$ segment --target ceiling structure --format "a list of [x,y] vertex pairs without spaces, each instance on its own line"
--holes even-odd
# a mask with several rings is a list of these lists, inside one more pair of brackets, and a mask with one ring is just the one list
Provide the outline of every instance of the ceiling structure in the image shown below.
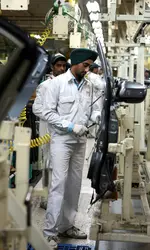
[[31,0],[29,1],[28,10],[26,11],[8,11],[3,10],[2,12],[2,16],[6,17],[10,20],[11,20],[19,26],[24,30],[30,33],[34,32],[41,33],[45,28],[45,23],[44,25],[45,20],[45,16],[47,12],[51,9],[53,4],[53,0],[41,0],[43,1],[37,0]]
[[[27,11],[8,11],[2,10],[2,16],[6,17],[11,20],[23,29],[29,33],[41,34],[46,28],[45,23],[45,17],[48,11],[52,8],[53,4],[53,0],[31,0]],[[120,42],[120,39],[126,40],[128,37],[132,36],[136,28],[138,28],[139,24],[135,22],[114,22],[116,23],[110,22],[102,22],[103,33],[105,41],[109,41],[112,37],[115,38],[116,42]],[[140,3],[141,0],[121,0],[118,6],[117,11],[118,14],[133,14],[135,10],[135,1]],[[82,18],[88,22],[92,27],[88,11],[86,7],[87,0],[77,0],[82,14]],[[48,39],[45,45],[46,47],[50,47],[54,50],[57,46],[59,49],[68,46],[68,40],[65,44],[64,41],[56,41]],[[95,0],[99,3],[101,13],[108,13],[107,0]],[[4,40],[5,39],[0,38],[0,52],[6,47],[8,47],[8,41]],[[111,38],[109,32],[109,31],[111,29]]]
[[[89,0],[79,0],[78,2],[82,13],[82,17],[88,21],[91,25],[92,27],[91,21],[89,17],[89,14],[87,8],[86,9],[86,5],[88,1]],[[107,0],[96,0],[97,3],[98,1],[98,5],[99,3],[101,13],[106,13],[108,12],[107,5]],[[105,42],[106,41],[108,41],[108,23],[106,22],[102,22],[103,32]]]
[[[30,2],[28,6],[28,10],[26,11],[23,10],[21,11],[2,10],[2,16],[6,18],[19,26],[23,30],[29,33],[33,33],[40,34],[44,31],[46,27],[44,21],[45,23],[45,16],[46,14],[52,6],[53,4],[53,0],[41,0],[43,1],[37,0],[31,0],[28,2]],[[6,54],[9,54],[12,49],[13,45],[10,41],[5,38],[1,36],[0,37],[0,50],[1,58],[5,55],[2,53],[6,52]]]

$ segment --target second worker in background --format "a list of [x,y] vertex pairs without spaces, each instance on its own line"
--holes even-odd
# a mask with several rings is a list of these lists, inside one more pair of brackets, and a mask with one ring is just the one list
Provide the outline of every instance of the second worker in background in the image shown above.
[[[48,129],[47,121],[44,118],[42,114],[43,109],[43,105],[45,97],[46,89],[47,89],[47,85],[49,85],[51,80],[57,76],[64,73],[66,70],[66,65],[67,61],[64,55],[58,53],[53,55],[52,55],[50,68],[51,68],[52,71],[50,72],[48,80],[44,81],[45,82],[40,83],[36,91],[36,97],[34,103],[32,107],[33,112],[36,116],[40,118],[39,132],[40,136],[43,136],[49,132]],[[42,168],[43,166],[43,183],[45,186],[45,179],[47,179],[48,179],[48,176],[47,177],[44,175],[48,175],[50,174],[50,143],[48,143],[42,146],[43,156],[44,162]],[[46,210],[47,206],[47,198],[43,197],[41,197],[41,201],[40,206],[41,208]]]

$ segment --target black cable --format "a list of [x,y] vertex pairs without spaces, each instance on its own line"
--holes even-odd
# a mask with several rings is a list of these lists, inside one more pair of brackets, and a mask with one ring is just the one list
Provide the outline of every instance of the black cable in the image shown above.
[[97,99],[92,102],[92,105],[91,103],[89,107],[93,106],[103,95],[104,97],[104,93],[102,93]]

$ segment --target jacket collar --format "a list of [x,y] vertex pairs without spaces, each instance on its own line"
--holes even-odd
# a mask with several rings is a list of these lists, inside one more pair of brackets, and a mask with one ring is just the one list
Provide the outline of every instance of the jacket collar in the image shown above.
[[73,82],[75,78],[71,72],[71,70],[69,68],[66,73],[68,83],[69,82]]
[[[73,74],[72,74],[70,69],[68,69],[67,73],[66,71],[67,81],[70,83],[74,83],[75,78]],[[81,82],[85,82],[86,83],[87,82],[85,78],[83,78]]]

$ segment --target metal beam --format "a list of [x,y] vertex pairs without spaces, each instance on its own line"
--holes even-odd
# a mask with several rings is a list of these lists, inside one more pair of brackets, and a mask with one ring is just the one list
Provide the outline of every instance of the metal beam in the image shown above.
[[5,17],[6,17],[10,20],[15,20],[13,21],[17,20],[24,21],[28,20],[35,21],[35,20],[40,21],[44,20],[44,16],[36,16],[38,17],[32,16],[10,16],[6,15],[8,16],[4,15],[2,16]]
[[116,241],[117,238],[117,241],[128,242],[145,243],[150,243],[150,238],[149,236],[145,234],[146,235],[132,233],[128,234],[130,233],[102,233],[104,234],[100,233],[99,233],[97,237],[97,240],[106,241]]
[[[18,201],[14,195],[11,190],[8,190],[8,209],[9,213],[15,221],[19,227],[19,228],[24,229],[26,226],[26,220],[27,214],[23,206]],[[48,243],[36,226],[34,224],[27,230],[30,230],[29,239],[29,241],[35,249],[40,250],[42,249],[47,250],[52,250],[51,246]]]
[[108,47],[124,47],[128,48],[131,47],[129,48],[134,47],[140,47],[140,44],[132,43],[115,43],[107,42],[104,44]]
[[129,57],[131,55],[129,53],[123,54],[112,53],[114,54],[110,53],[108,53],[107,56],[114,57]]
[[116,16],[115,20],[113,18],[113,20],[111,19],[111,15],[109,13],[107,14],[101,14],[100,12],[99,17],[99,21],[106,22],[110,21],[138,21],[150,23],[150,15],[147,14],[146,16],[142,15],[123,15],[125,14],[120,15],[116,15]]
[[[27,24],[29,26],[34,25],[38,23],[40,25],[44,26],[41,22],[43,21],[39,20],[31,20],[33,19],[27,20],[29,19],[23,20],[21,20],[17,19],[19,20],[15,19],[17,20],[12,20],[12,22],[24,24]],[[45,27],[46,27],[46,26],[45,25]]]

